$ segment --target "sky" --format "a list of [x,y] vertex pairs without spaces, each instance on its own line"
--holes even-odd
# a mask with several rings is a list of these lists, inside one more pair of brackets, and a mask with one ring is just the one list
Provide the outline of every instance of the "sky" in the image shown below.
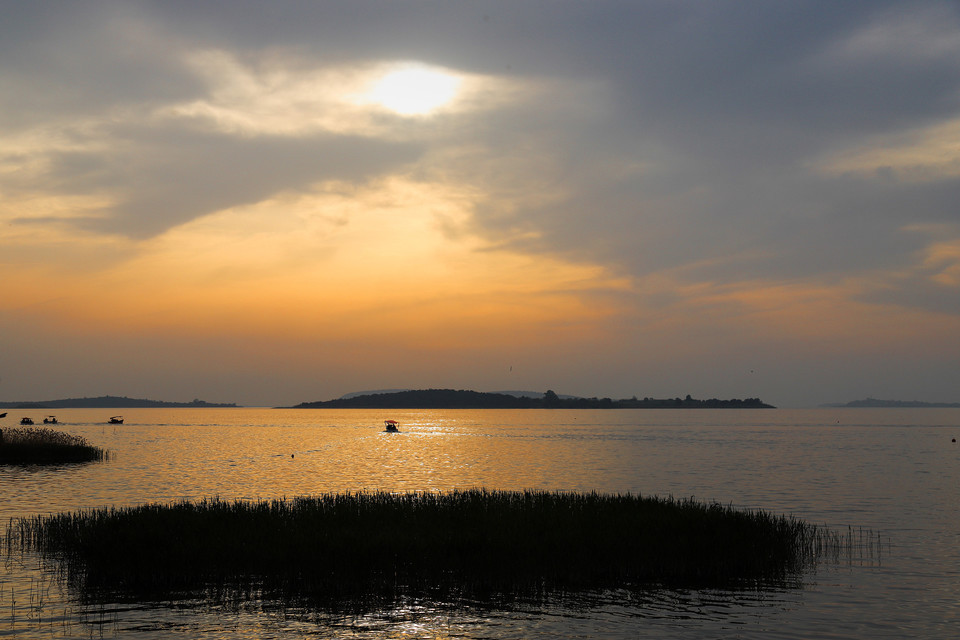
[[809,2],[563,1],[105,1],[0,1],[0,400],[34,400],[108,395],[277,407],[365,390],[404,388],[546,391],[591,397],[760,398],[779,407],[801,407],[866,398],[957,402],[960,390],[960,3],[923,1]]

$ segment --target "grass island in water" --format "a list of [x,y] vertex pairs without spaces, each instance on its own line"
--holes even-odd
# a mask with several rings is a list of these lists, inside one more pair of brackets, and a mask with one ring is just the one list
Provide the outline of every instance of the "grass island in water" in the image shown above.
[[5,428],[0,431],[0,464],[54,464],[96,461],[103,460],[107,455],[105,451],[88,443],[84,438],[45,428]]
[[829,532],[792,518],[692,501],[609,494],[474,489],[441,493],[351,493],[258,502],[212,500],[89,510],[13,520],[7,529],[7,549],[30,548],[59,561],[71,583],[87,596],[109,593],[139,596],[216,590],[228,585],[328,603],[400,597],[404,595],[450,598],[536,597],[580,590],[649,587],[746,587],[795,579],[830,540]]

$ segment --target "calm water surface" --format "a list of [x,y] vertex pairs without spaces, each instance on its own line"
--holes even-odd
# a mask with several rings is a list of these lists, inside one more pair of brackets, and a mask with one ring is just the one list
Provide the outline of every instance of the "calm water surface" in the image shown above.
[[[862,556],[828,563],[807,575],[802,588],[773,588],[760,592],[654,590],[629,598],[617,593],[595,594],[553,604],[493,610],[419,602],[362,616],[340,617],[250,600],[227,608],[193,601],[86,606],[63,591],[51,570],[32,557],[6,562],[0,574],[0,636],[65,638],[130,637],[292,638],[297,637],[410,638],[955,638],[960,627],[960,444],[960,409],[701,410],[410,411],[229,409],[127,409],[123,425],[104,425],[108,411],[61,410],[59,428],[112,451],[106,463],[58,467],[0,467],[0,521],[23,515],[208,497],[262,499],[358,490],[437,491],[472,487],[620,492],[683,497],[785,513],[842,530],[863,528],[874,549]],[[42,411],[12,412],[0,425],[12,428],[23,414],[42,420]],[[384,417],[400,420],[402,434],[380,432]]]

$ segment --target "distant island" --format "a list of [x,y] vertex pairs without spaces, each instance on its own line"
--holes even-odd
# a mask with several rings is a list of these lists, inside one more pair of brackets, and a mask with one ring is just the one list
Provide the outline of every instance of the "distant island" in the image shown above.
[[637,408],[660,409],[705,408],[775,408],[756,398],[721,400],[717,399],[701,400],[690,397],[661,399],[645,397],[615,400],[608,398],[583,398],[566,396],[562,397],[550,390],[539,397],[449,389],[426,389],[356,395],[352,394],[331,400],[300,403],[291,408],[429,409],[515,409],[538,408],[582,409],[624,409]]
[[[385,389],[358,391],[348,393],[339,397],[344,399],[379,394],[390,394],[402,392],[415,391],[414,389],[406,388],[394,388],[390,389]],[[511,390],[502,390],[498,391],[486,392],[492,394],[503,394],[516,397],[521,397],[542,398],[545,392],[539,391]],[[557,394],[560,399],[576,399],[580,396]]]
[[197,399],[190,402],[172,402],[112,396],[102,396],[94,398],[77,398],[43,401],[0,402],[0,408],[15,409],[50,409],[73,408],[212,408],[220,408],[237,407],[236,403],[211,403]]
[[834,403],[821,405],[822,407],[831,408],[960,408],[960,403],[949,403],[929,402],[913,401],[885,400],[869,398],[862,400],[858,400],[845,403]]

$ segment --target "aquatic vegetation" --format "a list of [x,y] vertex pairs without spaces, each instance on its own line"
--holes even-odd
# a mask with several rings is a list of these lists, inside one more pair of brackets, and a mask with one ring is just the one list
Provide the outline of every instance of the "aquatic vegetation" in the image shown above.
[[475,489],[445,493],[350,493],[257,502],[210,500],[101,509],[20,519],[8,525],[7,546],[34,549],[60,562],[70,582],[84,594],[113,593],[140,595],[193,591],[264,591],[329,602],[398,597],[411,594],[449,598],[488,598],[552,594],[588,589],[665,587],[746,587],[795,580],[815,557],[838,543],[815,526],[787,517],[693,501],[610,494]]
[[90,444],[83,438],[47,428],[34,428],[4,428],[0,433],[0,464],[54,464],[103,460],[107,455],[106,451]]

